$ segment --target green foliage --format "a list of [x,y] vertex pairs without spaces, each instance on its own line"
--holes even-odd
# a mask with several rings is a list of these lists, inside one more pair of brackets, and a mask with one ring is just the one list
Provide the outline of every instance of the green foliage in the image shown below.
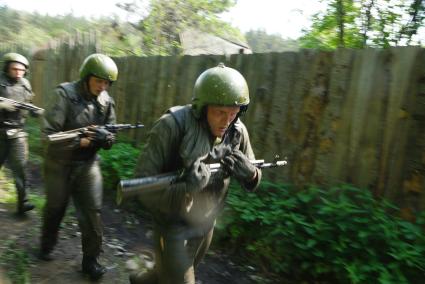
[[33,14],[18,11],[11,9],[6,6],[2,6],[0,9],[0,38],[2,43],[25,46],[29,49],[32,47],[38,47],[45,44],[49,40],[71,34],[78,30],[83,31],[87,31],[90,26],[90,22],[83,18],[78,18],[71,15],[52,17],[47,15]]
[[25,129],[28,134],[28,143],[29,147],[30,159],[35,160],[37,160],[40,164],[41,162],[41,158],[43,150],[43,147],[41,141],[41,139],[40,118],[36,118],[30,117],[26,120]]
[[82,33],[97,32],[100,36],[97,37],[100,43],[102,51],[112,56],[119,56],[131,54],[140,55],[145,55],[141,50],[143,34],[129,23],[124,23],[113,17],[108,17],[97,19],[87,19],[83,17],[76,17],[71,14],[53,17],[36,13],[28,13],[14,10],[4,6],[0,8],[0,38],[3,44],[3,48],[10,50],[15,50],[21,53],[26,54],[28,50],[39,48],[41,46],[45,46],[47,42],[70,36],[74,36],[77,32]]
[[[185,1],[177,0],[146,0],[129,3],[117,4],[118,7],[127,11],[128,17],[135,21],[123,21],[115,16],[87,19],[83,17],[76,17],[71,14],[53,17],[36,13],[28,13],[11,9],[6,6],[0,6],[0,38],[4,48],[11,50],[23,49],[25,51],[36,49],[52,40],[73,36],[77,33],[89,33],[96,32],[102,52],[112,56],[119,56],[136,55],[140,56],[151,55],[175,55],[181,52],[179,33],[185,29],[191,27],[225,38],[238,41],[244,39],[240,31],[220,19],[219,15],[235,5],[236,0],[189,0]],[[28,53],[19,51],[24,54]]]
[[295,40],[288,39],[284,39],[279,35],[272,35],[268,34],[263,30],[251,30],[246,33],[245,36],[249,45],[253,51],[253,52],[257,53],[276,52],[293,51],[297,51],[299,47],[298,42]]
[[425,19],[425,2],[416,0],[396,0],[392,1],[382,0],[326,0],[327,8],[325,12],[316,14],[312,18],[312,25],[300,39],[301,46],[305,48],[318,48],[328,50],[334,49],[338,47],[361,48],[368,47],[384,47],[408,45],[412,44],[416,45],[421,43],[418,35],[420,26],[423,26]]
[[349,186],[341,186],[325,190],[313,187],[298,192],[293,187],[263,182],[257,193],[247,193],[232,184],[225,213],[218,225],[218,231],[221,243],[235,249],[245,250],[250,256],[253,263],[296,282],[317,280],[333,283],[419,283],[425,273],[425,237],[421,227],[424,223],[424,218],[420,217],[416,225],[396,217],[398,212],[396,207],[384,201],[376,201],[367,190],[362,190]]
[[[17,196],[13,178],[5,174],[4,169],[0,169],[0,203],[4,203],[16,205],[17,201]],[[45,201],[45,197],[38,194],[29,194],[29,199],[36,207],[37,211],[41,216],[42,209],[44,205]]]
[[136,165],[140,150],[127,143],[117,143],[109,150],[103,150],[99,151],[101,158],[101,163],[102,173],[104,181],[104,189],[115,189],[117,184],[120,179],[127,179],[132,177]]
[[1,266],[7,268],[7,276],[12,279],[13,283],[30,283],[30,275],[28,270],[29,264],[29,258],[27,253],[20,248],[16,242],[12,240],[2,244],[3,246],[7,248],[0,256],[0,262]]
[[[29,199],[33,205],[35,205],[37,212],[40,216],[41,217],[45,202],[46,202],[45,196],[44,196],[37,194],[29,194]],[[70,207],[72,207],[71,205]]]
[[143,5],[145,1],[140,0],[129,4],[118,4],[122,9],[126,10],[129,14],[141,18],[135,26],[143,34],[143,45],[142,49],[146,55],[172,55],[181,53],[181,48],[179,38],[179,34],[187,28],[196,28],[209,33],[226,38],[234,38],[239,40],[243,40],[243,36],[239,31],[220,19],[219,15],[235,5],[237,1],[231,0],[188,0],[184,1],[178,0],[153,0],[149,1],[149,5]]
[[14,184],[13,179],[7,177],[6,171],[7,171],[3,166],[0,170],[0,202],[7,202],[11,197],[11,192],[13,192],[13,196],[16,194],[12,191],[15,189],[15,185]]
[[309,31],[302,37],[300,39],[301,46],[307,48],[319,48],[325,50],[330,50],[339,47],[345,47],[358,48],[362,46],[362,39],[359,27],[355,23],[356,19],[360,17],[360,11],[353,1],[343,1],[338,0],[334,1],[328,1],[328,10],[323,14],[319,13],[314,15],[312,19],[312,25]]

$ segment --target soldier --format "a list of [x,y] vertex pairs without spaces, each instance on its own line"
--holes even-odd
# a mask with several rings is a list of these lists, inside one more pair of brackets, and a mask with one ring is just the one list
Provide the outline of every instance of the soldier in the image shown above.
[[[34,205],[28,202],[27,193],[27,180],[25,171],[28,155],[27,133],[23,129],[28,111],[17,109],[13,104],[6,101],[0,101],[0,169],[7,159],[14,176],[18,196],[17,205],[17,212],[20,216],[33,209]],[[0,75],[0,96],[20,102],[30,103],[34,95],[29,81],[24,77],[29,67],[29,61],[23,56],[16,53],[8,53],[3,56],[4,67],[3,71]],[[30,113],[34,116],[41,115],[41,112],[35,111]]]
[[83,273],[88,274],[92,280],[99,279],[106,271],[105,267],[98,263],[98,257],[101,251],[103,232],[100,213],[102,204],[102,179],[97,153],[100,148],[110,149],[115,140],[114,134],[104,129],[90,128],[93,125],[115,124],[116,120],[113,100],[106,92],[113,82],[117,80],[118,72],[117,66],[111,58],[102,54],[92,54],[85,59],[80,68],[80,80],[69,83],[63,83],[58,86],[51,97],[51,103],[46,111],[43,129],[43,134],[47,135],[88,126],[90,130],[84,136],[60,143],[48,144],[45,152],[44,173],[46,192],[46,202],[44,206],[40,253],[39,257],[44,260],[52,260],[52,251],[57,242],[59,226],[64,215],[71,196],[72,197],[82,235],[82,249],[83,253],[82,266]]
[[[208,249],[211,241],[216,218],[225,203],[231,175],[247,190],[252,191],[256,189],[261,179],[261,171],[249,162],[254,156],[246,127],[238,118],[248,109],[249,99],[248,87],[244,78],[237,70],[226,67],[221,63],[216,67],[208,69],[199,76],[195,83],[192,105],[172,107],[156,122],[150,132],[147,144],[139,159],[135,174],[139,178],[178,170],[184,168],[186,172],[184,179],[157,194],[140,196],[141,202],[152,212],[154,224],[155,268],[145,273],[131,273],[130,283],[195,283],[194,270]],[[212,176],[207,163],[221,163],[226,170]]]

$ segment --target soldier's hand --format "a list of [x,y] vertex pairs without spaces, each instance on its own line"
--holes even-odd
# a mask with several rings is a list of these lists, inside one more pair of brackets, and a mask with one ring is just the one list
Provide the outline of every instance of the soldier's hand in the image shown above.
[[234,177],[238,180],[246,183],[251,181],[255,179],[257,175],[257,169],[250,161],[241,151],[236,149],[232,151],[232,153],[223,158],[221,162],[225,170],[226,170]]
[[209,166],[202,162],[202,158],[198,158],[192,165],[187,173],[186,180],[186,187],[188,191],[193,192],[200,191],[205,187],[208,185],[211,176],[211,172],[210,171]]
[[103,128],[92,126],[91,125],[86,133],[86,134],[92,141],[96,142],[100,145],[113,144],[115,141],[115,135],[107,130]]
[[82,148],[86,148],[90,146],[91,142],[92,141],[88,138],[84,137],[80,139],[80,147]]
[[4,110],[9,112],[13,112],[16,111],[17,108],[14,105],[14,104],[8,101],[0,101],[0,110]]

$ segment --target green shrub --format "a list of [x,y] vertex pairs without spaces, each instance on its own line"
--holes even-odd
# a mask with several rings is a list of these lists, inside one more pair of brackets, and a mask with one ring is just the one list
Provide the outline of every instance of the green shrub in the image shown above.
[[13,283],[30,283],[30,275],[28,270],[29,264],[29,257],[27,253],[18,245],[16,241],[8,240],[10,241],[3,242],[2,245],[5,249],[0,256],[0,265],[6,268],[7,276],[11,279]]
[[105,189],[115,189],[117,184],[120,179],[124,179],[132,177],[137,161],[138,155],[139,157],[140,150],[127,143],[117,143],[109,150],[103,150],[99,151],[101,158],[101,166]]
[[26,122],[25,129],[28,134],[28,141],[29,147],[30,159],[36,159],[41,160],[40,156],[41,156],[43,151],[43,147],[41,141],[41,139],[40,118],[38,118],[28,117],[27,121]]
[[242,250],[248,253],[253,264],[278,274],[297,283],[319,281],[326,283],[420,283],[425,277],[425,239],[421,225],[425,223],[423,217],[419,218],[416,225],[396,217],[399,209],[385,201],[376,201],[368,190],[362,190],[349,186],[336,187],[325,190],[313,187],[298,192],[293,187],[263,182],[257,193],[246,193],[232,183],[228,201],[228,205],[217,227],[221,245],[226,244],[233,250]]

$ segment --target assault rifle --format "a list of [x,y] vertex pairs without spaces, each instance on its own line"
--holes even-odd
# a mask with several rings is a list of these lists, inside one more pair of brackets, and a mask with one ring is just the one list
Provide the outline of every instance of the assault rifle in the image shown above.
[[17,108],[23,110],[27,110],[33,112],[39,113],[40,115],[44,112],[44,108],[40,108],[34,105],[29,103],[19,102],[12,99],[7,98],[3,97],[0,97],[0,101],[8,102]]
[[[123,199],[145,193],[148,193],[166,188],[172,184],[178,182],[182,176],[184,172],[178,171],[147,177],[124,180],[121,180],[117,187],[117,192],[116,201],[118,205],[122,203]],[[287,160],[276,160],[280,157],[277,156],[274,162],[266,162],[263,160],[251,160],[250,162],[258,168],[262,169],[265,168],[271,168],[283,166],[287,164]],[[213,163],[208,165],[212,174],[217,173],[221,167],[221,163]]]
[[62,132],[55,133],[47,136],[47,141],[50,143],[57,143],[64,142],[75,139],[77,137],[81,137],[85,135],[87,131],[90,131],[90,128],[95,129],[100,128],[105,129],[110,132],[114,133],[121,130],[128,129],[135,129],[144,127],[144,125],[137,123],[136,125],[128,124],[111,124],[101,125],[89,126]]

